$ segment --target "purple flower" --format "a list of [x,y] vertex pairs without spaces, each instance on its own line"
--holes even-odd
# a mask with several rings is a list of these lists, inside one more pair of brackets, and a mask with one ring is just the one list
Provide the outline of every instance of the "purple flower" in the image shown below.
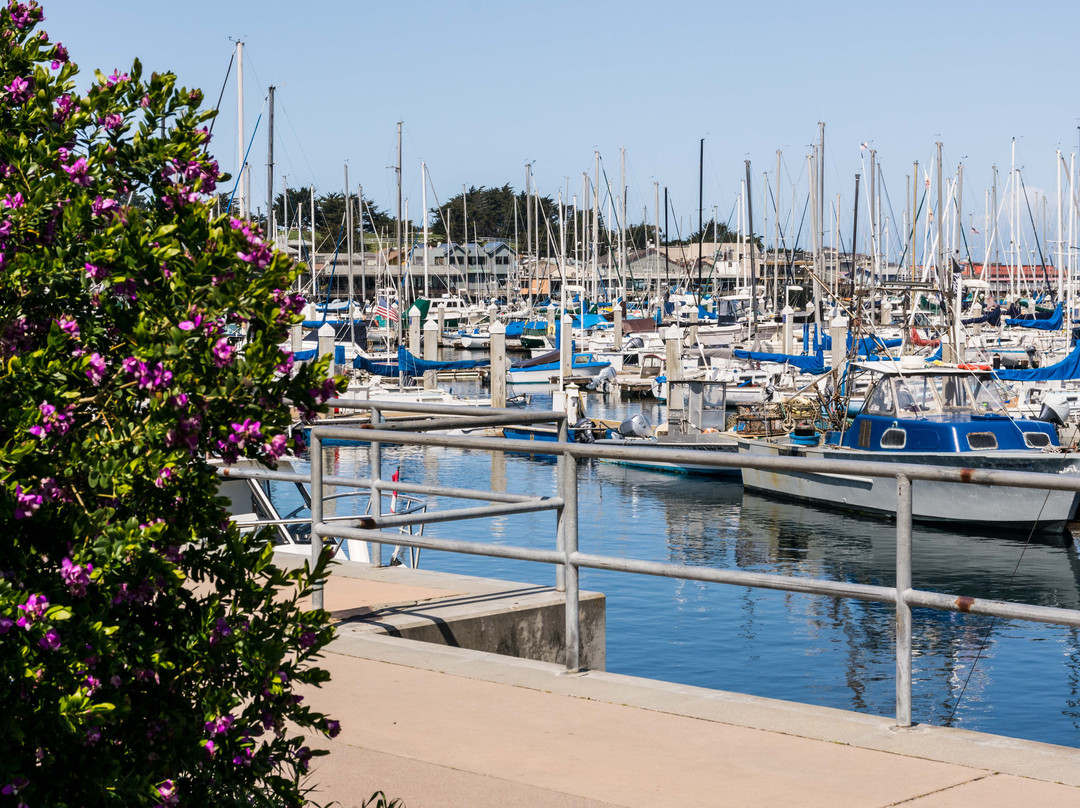
[[105,129],[110,130],[118,129],[123,123],[124,119],[122,115],[118,113],[111,113],[98,120],[99,124],[103,125]]
[[229,344],[227,338],[220,338],[215,344],[212,350],[214,365],[218,367],[225,367],[231,363],[236,349]]
[[60,122],[65,121],[71,114],[73,110],[77,110],[78,108],[70,94],[63,94],[56,99],[56,104],[57,108],[53,115],[54,119]]
[[241,423],[232,423],[231,428],[233,431],[228,439],[230,443],[236,444],[237,448],[244,448],[249,442],[254,443],[262,439],[261,428],[261,422],[247,418]]
[[29,784],[29,780],[21,776],[16,777],[9,783],[0,788],[0,794],[9,795],[16,795]]
[[18,619],[17,623],[20,627],[25,628],[44,617],[49,607],[49,602],[46,596],[41,594],[31,594],[26,603],[18,605],[18,609],[25,613]]
[[292,370],[294,363],[294,354],[290,351],[283,351],[283,360],[275,367],[275,371],[284,375],[288,375]]
[[3,203],[6,208],[14,209],[23,207],[25,203],[24,197],[21,192],[17,192],[13,195],[9,194],[4,198]]
[[80,330],[78,324],[73,318],[65,314],[56,321],[61,331],[75,338],[79,338]]
[[157,792],[162,801],[162,804],[166,806],[173,806],[179,804],[179,796],[176,784],[171,780],[165,780],[162,784],[157,787]]
[[60,69],[61,65],[68,62],[69,56],[67,49],[62,43],[59,42],[54,46],[53,59],[51,63],[51,68],[54,70]]
[[61,166],[74,184],[85,187],[91,185],[91,179],[88,175],[88,165],[85,157],[79,157],[76,161],[69,166],[65,164]]
[[39,509],[44,499],[31,489],[23,490],[20,484],[16,484],[16,503],[13,517],[17,520],[30,517]]
[[86,739],[83,746],[94,746],[101,738],[101,733],[100,728],[92,726],[86,729]]
[[224,618],[218,618],[216,622],[209,641],[211,645],[216,645],[222,638],[226,638],[232,635],[233,630]]
[[244,747],[232,760],[233,764],[239,766],[250,766],[252,759],[254,755],[253,750],[249,747]]
[[0,616],[0,635],[6,634],[11,628],[14,624],[14,621],[9,618],[4,616]]
[[302,747],[294,754],[302,771],[307,771],[309,767],[312,754],[311,750],[307,747]]
[[284,454],[287,448],[288,438],[285,434],[280,434],[273,437],[269,442],[265,443],[263,447],[264,453],[274,460],[276,460]]
[[340,733],[340,722],[332,719],[326,722],[327,731],[329,738],[336,738]]
[[98,195],[92,204],[91,209],[92,215],[99,216],[112,211],[119,207],[119,203],[115,200],[106,198]]
[[204,727],[211,736],[216,736],[227,732],[235,721],[235,716],[231,715],[226,715],[205,723]]
[[208,756],[212,758],[215,753],[215,743],[211,740],[207,740],[204,745],[204,749],[206,750]]
[[62,579],[69,589],[70,593],[77,597],[83,597],[86,593],[86,588],[90,582],[90,574],[94,568],[91,563],[84,566],[74,564],[69,557],[62,560],[61,573]]
[[91,263],[88,262],[84,264],[84,268],[88,276],[93,280],[98,281],[104,278],[106,274],[105,270]]
[[128,81],[129,77],[127,73],[122,74],[116,69],[113,74],[107,77],[106,82],[108,87],[112,87],[119,83]]
[[173,469],[166,467],[160,470],[158,475],[155,480],[154,485],[159,488],[164,488],[168,481],[173,475]]
[[39,409],[42,419],[42,424],[33,426],[29,430],[32,434],[41,439],[55,430],[59,435],[65,435],[71,425],[71,415],[74,405],[61,412],[46,401],[39,404]]
[[39,641],[39,646],[44,650],[50,650],[54,651],[59,649],[61,645],[59,634],[53,629],[49,629]]
[[203,325],[204,325],[204,319],[200,313],[194,313],[189,315],[192,318],[181,321],[178,325],[179,329],[183,331],[191,331]]
[[97,386],[103,380],[106,368],[106,364],[103,358],[95,351],[90,357],[88,361],[89,366],[86,375],[93,385]]
[[18,105],[23,103],[31,96],[31,83],[28,79],[20,77],[16,77],[11,83],[3,88],[8,95],[9,102],[14,105]]

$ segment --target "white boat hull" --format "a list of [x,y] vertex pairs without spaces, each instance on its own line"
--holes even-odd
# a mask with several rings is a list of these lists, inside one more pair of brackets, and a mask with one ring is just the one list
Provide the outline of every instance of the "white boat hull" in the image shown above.
[[[999,530],[1031,530],[1058,532],[1075,516],[1080,493],[914,480],[912,486],[912,511],[914,520],[932,523],[967,523]],[[783,498],[814,503],[837,509],[895,517],[897,497],[895,476],[876,477],[807,472],[774,471],[743,468],[743,481],[745,489]],[[960,468],[970,467],[1080,474],[1080,454],[1044,454],[1008,452],[981,452],[977,454],[859,452],[828,447],[804,447],[743,439],[739,445],[740,454],[759,457],[801,456],[811,458],[875,461],[887,465],[891,462]]]

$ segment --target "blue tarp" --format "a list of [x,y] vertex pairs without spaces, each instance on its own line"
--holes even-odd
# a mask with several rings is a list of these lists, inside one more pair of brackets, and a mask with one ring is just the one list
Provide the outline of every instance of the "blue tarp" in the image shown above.
[[1060,381],[1080,379],[1080,345],[1059,362],[1042,368],[1029,369],[997,370],[996,374],[998,378],[1009,381],[1027,382],[1042,381]]
[[1017,326],[1042,330],[1055,331],[1061,329],[1064,318],[1063,306],[1059,302],[1054,311],[1050,317],[1046,319],[1007,319],[1005,323],[1009,326]]
[[377,362],[367,358],[359,356],[353,359],[353,367],[377,375],[391,377],[397,377],[399,373],[410,376],[419,376],[430,370],[448,370],[469,369],[490,366],[490,359],[451,361],[426,361],[413,356],[405,347],[399,347],[396,362]]
[[[875,337],[860,338],[857,352],[858,356],[870,357],[877,352],[889,348],[902,346],[903,339],[897,339],[885,340]],[[831,350],[832,344],[831,335],[823,334],[820,340],[820,349],[824,351]],[[852,347],[852,335],[848,333],[846,343],[848,353]]]
[[824,365],[822,356],[796,355],[790,355],[779,353],[772,353],[749,351],[736,349],[732,352],[736,358],[762,362],[771,362],[781,364],[788,364],[798,368],[803,371],[815,375],[821,375],[829,370]]

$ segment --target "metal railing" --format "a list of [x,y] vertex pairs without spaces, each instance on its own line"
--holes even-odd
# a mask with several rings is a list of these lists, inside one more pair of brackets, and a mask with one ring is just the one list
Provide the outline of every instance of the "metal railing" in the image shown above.
[[[896,723],[902,727],[911,727],[912,606],[1080,628],[1080,611],[912,589],[912,481],[923,481],[1080,492],[1080,475],[1055,474],[792,457],[766,457],[688,450],[568,443],[566,415],[559,413],[379,401],[333,402],[338,409],[370,409],[372,423],[358,427],[315,425],[310,434],[311,475],[243,469],[223,469],[224,476],[311,482],[311,558],[320,556],[324,539],[352,539],[370,543],[373,564],[381,565],[380,543],[389,541],[411,547],[557,565],[556,588],[565,592],[565,664],[568,671],[580,670],[579,569],[586,568],[854,599],[894,605],[896,626]],[[581,458],[599,458],[882,478],[895,477],[897,489],[896,536],[896,584],[892,587],[632,559],[579,552],[578,541],[577,462]],[[547,497],[384,480],[380,469],[383,443],[558,456],[557,496]],[[383,529],[553,510],[556,517],[556,548],[549,550],[434,537],[383,533]],[[367,478],[324,477],[322,449],[324,439],[368,442],[372,475]],[[355,528],[324,521],[322,504],[325,485],[370,489],[374,512],[354,519]],[[477,500],[490,504],[410,514],[382,514],[380,493],[386,490],[440,497]],[[431,434],[431,430],[554,422],[558,441],[543,442],[452,434]],[[385,411],[436,416],[388,423],[382,420]],[[316,609],[323,606],[321,587],[312,598]]]

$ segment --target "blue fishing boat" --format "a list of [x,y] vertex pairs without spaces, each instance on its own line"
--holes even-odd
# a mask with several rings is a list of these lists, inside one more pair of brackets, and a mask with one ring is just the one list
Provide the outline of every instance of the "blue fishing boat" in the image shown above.
[[[1000,392],[1001,386],[988,369],[911,362],[906,356],[903,362],[882,361],[853,364],[851,373],[869,373],[873,377],[861,411],[843,429],[807,430],[777,439],[740,438],[739,453],[752,456],[818,458],[828,460],[854,460],[961,468],[1071,474],[1080,473],[1080,454],[1062,451],[1054,425],[1045,421],[1009,418]],[[966,523],[1003,531],[1035,529],[1046,532],[1060,532],[1075,516],[1080,495],[1070,492],[918,481],[913,481],[913,518],[920,521]],[[893,477],[866,477],[825,473],[743,469],[744,487],[769,495],[870,514],[895,515],[897,494]]]

